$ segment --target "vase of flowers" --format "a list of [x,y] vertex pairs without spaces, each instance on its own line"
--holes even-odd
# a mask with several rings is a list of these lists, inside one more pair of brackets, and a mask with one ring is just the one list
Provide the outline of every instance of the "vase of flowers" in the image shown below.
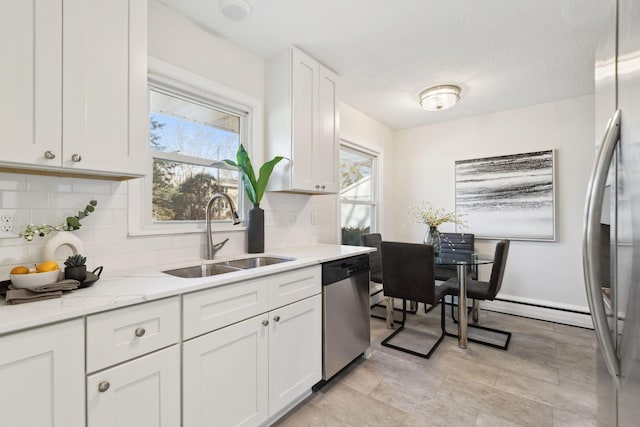
[[464,227],[464,223],[459,216],[453,212],[447,211],[443,208],[434,208],[430,202],[420,202],[410,206],[409,215],[414,223],[425,224],[429,227],[424,238],[424,244],[432,245],[434,249],[434,254],[439,255],[441,248],[441,239],[438,227],[442,224],[447,222],[457,224]]
[[441,252],[441,238],[440,233],[436,227],[432,227],[430,226],[424,237],[423,242],[425,245],[429,245],[433,246],[434,254],[437,255]]

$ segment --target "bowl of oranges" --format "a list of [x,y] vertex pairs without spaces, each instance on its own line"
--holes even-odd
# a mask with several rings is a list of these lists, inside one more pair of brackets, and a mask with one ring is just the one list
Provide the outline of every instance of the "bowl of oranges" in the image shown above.
[[60,269],[57,263],[53,261],[44,261],[31,269],[25,266],[18,266],[13,268],[10,272],[10,279],[13,286],[17,288],[32,289],[45,285],[57,282],[59,279],[60,273]]

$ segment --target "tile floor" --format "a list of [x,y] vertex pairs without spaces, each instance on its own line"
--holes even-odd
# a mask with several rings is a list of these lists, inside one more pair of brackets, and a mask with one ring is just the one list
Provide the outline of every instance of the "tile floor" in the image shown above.
[[[431,359],[424,359],[381,346],[380,342],[392,331],[385,328],[383,320],[371,319],[372,343],[371,358],[358,360],[277,423],[279,427],[324,426],[477,426],[501,427],[506,426],[601,426],[596,420],[596,360],[595,335],[591,330],[480,310],[480,324],[496,328],[510,330],[513,334],[509,350],[504,351],[470,342],[467,350],[459,349],[455,338],[446,337]],[[407,326],[411,331],[401,333],[393,342],[425,351],[432,342],[439,327],[439,308],[428,314],[410,315]],[[447,310],[448,331],[456,332]]]

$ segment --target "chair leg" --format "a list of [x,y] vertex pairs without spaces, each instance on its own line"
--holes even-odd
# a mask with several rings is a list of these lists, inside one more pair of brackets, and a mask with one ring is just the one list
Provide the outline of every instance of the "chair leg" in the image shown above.
[[[445,318],[444,297],[439,302],[441,305],[441,333],[436,342],[429,350],[427,353],[421,353],[407,348],[394,345],[388,342],[397,335],[404,329],[406,318],[406,300],[403,300],[403,316],[402,318],[403,322],[399,328],[382,341],[381,345],[397,350],[420,357],[427,359],[430,358],[433,353],[445,337]],[[438,305],[438,301],[437,303],[432,306]]]
[[479,302],[477,299],[473,299],[472,302],[472,319],[474,323],[477,323],[479,318]]
[[[394,309],[394,299],[391,297],[387,297],[386,312],[386,327],[390,329],[394,329],[394,319],[393,315]],[[404,324],[404,318],[406,315],[406,313],[403,309],[403,319],[402,323]],[[404,300],[403,303],[404,305]]]
[[[469,323],[467,327],[488,331],[497,334],[506,336],[505,344],[501,346],[497,344],[469,337],[468,336],[468,341],[477,343],[499,349],[507,351],[510,341],[512,334],[511,332],[501,330],[487,327],[471,323]],[[477,308],[479,312],[479,301],[474,298],[472,307],[470,309],[475,322],[478,317],[476,313],[472,312]],[[454,315],[454,311],[453,296],[452,297],[452,310],[451,314],[455,325],[458,323]],[[454,333],[445,332],[447,336],[458,338],[458,335]]]

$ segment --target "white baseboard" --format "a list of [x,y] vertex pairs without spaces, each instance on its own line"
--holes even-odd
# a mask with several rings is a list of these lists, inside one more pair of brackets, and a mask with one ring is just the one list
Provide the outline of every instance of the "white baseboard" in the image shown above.
[[492,301],[483,301],[479,304],[482,309],[521,316],[586,328],[593,329],[593,324],[590,315],[582,310],[577,310],[573,307],[563,306],[559,305],[555,307],[547,305],[548,303],[538,301],[534,302],[518,298],[517,300],[511,296],[512,302],[504,299]]

